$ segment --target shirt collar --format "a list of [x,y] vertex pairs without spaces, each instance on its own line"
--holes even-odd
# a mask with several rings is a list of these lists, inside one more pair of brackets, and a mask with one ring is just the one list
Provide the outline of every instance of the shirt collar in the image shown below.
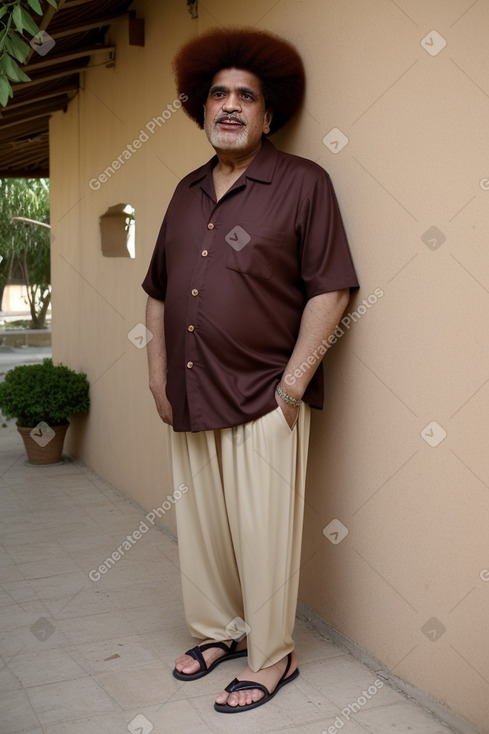
[[[245,172],[245,177],[266,183],[271,183],[276,163],[278,152],[273,143],[265,137],[262,143],[262,147],[248,167]],[[210,175],[218,160],[217,155],[215,155],[205,164],[189,175],[188,182],[189,188]]]

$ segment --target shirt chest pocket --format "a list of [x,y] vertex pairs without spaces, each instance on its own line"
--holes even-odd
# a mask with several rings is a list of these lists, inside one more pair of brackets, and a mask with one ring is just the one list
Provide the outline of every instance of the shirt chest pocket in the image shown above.
[[273,276],[275,263],[287,238],[285,234],[279,231],[268,228],[259,228],[242,223],[235,226],[225,237],[225,247],[227,247],[226,268],[246,275],[268,280]]

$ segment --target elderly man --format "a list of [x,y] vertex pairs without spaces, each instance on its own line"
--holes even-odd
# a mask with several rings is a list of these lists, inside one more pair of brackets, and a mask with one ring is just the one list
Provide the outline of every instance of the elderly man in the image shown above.
[[175,660],[175,678],[195,681],[226,660],[248,655],[248,667],[216,697],[215,710],[225,713],[241,712],[262,705],[299,674],[292,636],[297,602],[306,467],[311,407],[321,409],[323,402],[322,358],[349,299],[349,290],[358,286],[333,188],[325,169],[308,160],[278,151],[265,136],[283,126],[302,102],[305,72],[295,47],[272,34],[244,28],[213,30],[186,43],[174,61],[178,89],[187,113],[204,129],[216,156],[180,181],[167,210],[143,286],[148,295],[147,326],[154,336],[148,345],[150,387],[161,419],[171,427],[171,459],[174,485],[186,484],[190,489],[176,503],[177,523],[185,614],[190,633],[202,642]]

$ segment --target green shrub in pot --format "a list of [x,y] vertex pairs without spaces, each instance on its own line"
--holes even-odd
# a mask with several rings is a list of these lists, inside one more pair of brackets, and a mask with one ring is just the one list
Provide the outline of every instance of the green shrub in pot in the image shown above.
[[[55,366],[51,359],[44,359],[41,364],[20,365],[7,372],[4,382],[0,384],[0,410],[7,419],[16,418],[17,427],[23,438],[31,463],[56,463],[61,458],[62,444],[58,455],[53,459],[49,458],[47,449],[50,444],[54,444],[54,435],[59,427],[63,440],[71,415],[88,412],[90,402],[89,395],[89,383],[85,373],[76,372],[61,364]],[[32,458],[29,454],[28,444],[32,446],[38,458]]]

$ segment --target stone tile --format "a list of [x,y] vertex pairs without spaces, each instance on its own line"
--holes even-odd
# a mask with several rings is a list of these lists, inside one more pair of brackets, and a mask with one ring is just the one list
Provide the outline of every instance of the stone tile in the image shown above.
[[24,485],[23,493],[26,497],[30,493],[34,493],[36,487],[41,486],[49,488],[57,483],[61,487],[66,486],[72,476],[80,475],[80,470],[77,464],[65,456],[63,465],[39,465],[33,466],[27,463],[25,453],[21,452],[20,454],[12,454],[12,461],[9,469],[1,475],[10,486]]
[[451,734],[452,730],[438,720],[430,713],[409,701],[405,700],[401,703],[375,709],[363,711],[355,715],[355,721],[362,725],[370,734],[390,734],[395,729],[396,734]]
[[68,639],[73,643],[86,643],[101,640],[113,639],[122,635],[132,635],[135,631],[133,626],[127,619],[122,612],[113,611],[105,613],[65,619],[60,620],[58,624]]
[[9,601],[7,605],[17,602],[19,603],[27,601],[34,601],[39,599],[38,595],[30,581],[23,580],[11,581],[2,583],[3,593],[8,596]]
[[77,645],[78,660],[89,673],[100,673],[124,670],[131,670],[147,666],[157,666],[162,664],[161,657],[151,644],[151,639],[141,634],[133,635],[87,643]]
[[46,728],[57,722],[105,713],[111,713],[118,710],[118,706],[104,690],[95,681],[88,678],[77,678],[79,679],[36,686],[27,689],[27,694],[30,704],[43,728]]
[[[165,663],[171,672],[174,667],[174,660],[188,649],[196,644],[198,641],[190,636],[182,614],[178,624],[171,628],[162,631],[150,632],[144,633],[144,638],[159,657],[160,661]],[[231,671],[232,660],[220,666],[219,668]],[[193,682],[197,685],[202,683],[202,681],[208,680],[213,676],[208,676],[198,681]],[[242,661],[237,661],[242,666]]]
[[406,699],[382,682],[382,687],[375,686],[374,682],[378,677],[364,665],[349,655],[343,655],[301,665],[302,679],[314,689],[318,690],[336,706],[338,711],[351,706],[358,706],[359,699],[363,696],[366,700],[362,707],[368,708],[388,704],[401,702]]
[[[116,562],[115,565],[108,568],[107,572],[96,581],[98,587],[104,591],[130,585],[152,580],[156,582],[162,579],[164,573],[163,564],[157,564],[156,567],[149,568],[148,565],[133,559],[129,550],[126,555]],[[103,555],[97,562],[92,565],[88,564],[85,567],[87,576],[93,570],[97,570],[99,565],[104,563],[108,555]],[[116,549],[116,545],[111,552]]]
[[[164,582],[145,581],[135,584],[122,586],[118,588],[108,589],[105,593],[106,596],[114,606],[120,609],[136,609],[147,606],[150,607],[158,607],[162,609],[168,598],[165,589],[168,583]],[[170,590],[175,591],[176,586]]]
[[[16,547],[30,544],[34,549],[38,543],[44,543],[52,541],[52,532],[42,528],[34,529],[26,529],[24,525],[21,530],[17,530],[15,533],[10,533],[8,527],[2,532],[2,545],[9,551],[15,551]],[[19,508],[11,513],[11,517],[22,520],[25,509]],[[5,508],[2,505],[2,519],[6,518]],[[18,562],[17,555],[14,559]]]
[[49,729],[49,734],[86,734],[92,732],[99,734],[127,734],[129,722],[141,723],[146,720],[153,727],[153,733],[171,734],[178,732],[184,732],[184,734],[212,734],[212,730],[202,721],[188,701],[172,702],[156,706],[137,708],[122,712],[77,719],[52,725]]
[[30,515],[29,510],[23,509],[9,517],[3,516],[0,520],[0,530],[2,539],[16,538],[21,533],[32,533],[33,537],[40,531],[45,532],[43,528],[40,528],[39,520],[34,515]]
[[343,656],[348,654],[333,642],[322,635],[310,626],[305,624],[302,620],[298,620],[294,630],[294,638],[300,665],[320,660],[331,657]]
[[16,677],[12,671],[6,664],[3,659],[0,663],[0,692],[4,694],[22,689],[22,684],[20,680]]
[[48,561],[65,555],[64,549],[56,542],[38,539],[34,540],[29,540],[23,544],[12,545],[8,540],[4,543],[5,548],[10,549],[15,557],[15,564],[24,564],[36,562]]
[[14,657],[7,667],[25,688],[44,684],[77,679],[87,675],[86,671],[76,662],[77,651],[72,648],[57,648],[53,649],[41,650],[33,652],[21,653]]
[[[296,726],[311,722],[318,722],[318,728],[321,721],[326,717],[330,716],[335,713],[335,707],[325,696],[318,692],[311,690],[310,686],[303,685],[300,676],[298,679],[280,691],[274,699],[287,713],[290,719]],[[279,724],[277,720],[276,724],[277,728]]]
[[4,557],[3,561],[0,565],[0,570],[2,582],[9,582],[25,580],[20,570],[18,565],[14,563],[11,559]]
[[28,602],[11,604],[2,608],[2,613],[0,616],[0,634],[33,625],[39,617],[46,616],[46,610],[43,604],[36,601],[30,601]]
[[78,568],[70,573],[59,574],[48,578],[36,579],[32,579],[30,583],[40,599],[46,600],[51,599],[57,599],[64,597],[73,596],[85,588],[91,583],[86,573]]
[[[32,621],[29,625],[0,633],[0,654],[7,664],[14,657],[21,653],[30,652],[62,647],[70,645],[70,641],[64,634],[56,622],[45,615],[38,614],[32,617]],[[41,629],[34,628],[37,632],[37,637],[31,626],[36,625]],[[42,632],[43,628],[47,631],[43,636]]]
[[118,713],[111,713],[68,720],[49,725],[49,734],[89,734],[93,732],[97,734],[128,734],[127,726],[131,718],[123,711]]
[[123,709],[159,705],[170,699],[178,687],[176,679],[168,675],[168,670],[162,666],[154,667],[147,666],[144,668],[106,673],[95,674],[93,677],[101,687],[105,689],[111,698],[119,704]]
[[135,629],[139,632],[150,632],[169,629],[178,625],[181,620],[183,615],[180,600],[170,600],[159,606],[152,606],[133,609],[126,609],[124,613],[127,619],[131,621]]
[[[157,732],[183,732],[186,734],[214,734],[214,729],[208,726],[196,710],[191,702],[183,700],[179,701],[169,701],[157,706],[132,711],[133,717],[142,714],[148,719],[154,727],[154,734]],[[228,731],[233,731],[232,722],[229,722]]]
[[78,564],[73,560],[63,551],[58,555],[48,559],[24,563],[19,563],[18,568],[23,577],[28,580],[39,579],[44,579],[48,577],[57,576],[64,574],[77,572],[79,568]]
[[[353,721],[348,722],[347,724],[336,716],[332,718],[326,718],[320,722],[304,725],[303,730],[306,734],[342,734],[344,726],[345,734],[366,734],[366,730],[361,726]],[[396,730],[394,734],[399,734]],[[413,732],[410,734],[418,734]]]
[[116,610],[115,606],[111,601],[103,592],[92,585],[88,585],[80,589],[74,594],[70,594],[50,599],[44,601],[45,606],[57,620],[67,619],[75,617],[88,616],[100,613],[109,612]]
[[175,542],[175,544],[169,544],[165,547],[164,552],[166,556],[176,569],[180,568],[179,554],[178,550],[178,546]]
[[91,519],[86,517],[81,518],[77,516],[76,522],[71,518],[67,518],[67,522],[62,525],[53,528],[49,531],[52,538],[56,539],[63,547],[67,551],[74,551],[83,550],[95,540],[101,542],[107,535],[99,528],[95,528]]
[[40,723],[30,703],[27,693],[22,689],[17,691],[10,691],[8,695],[0,697],[0,720],[2,728],[1,730],[9,734],[14,734],[23,733],[28,730],[36,730]]

